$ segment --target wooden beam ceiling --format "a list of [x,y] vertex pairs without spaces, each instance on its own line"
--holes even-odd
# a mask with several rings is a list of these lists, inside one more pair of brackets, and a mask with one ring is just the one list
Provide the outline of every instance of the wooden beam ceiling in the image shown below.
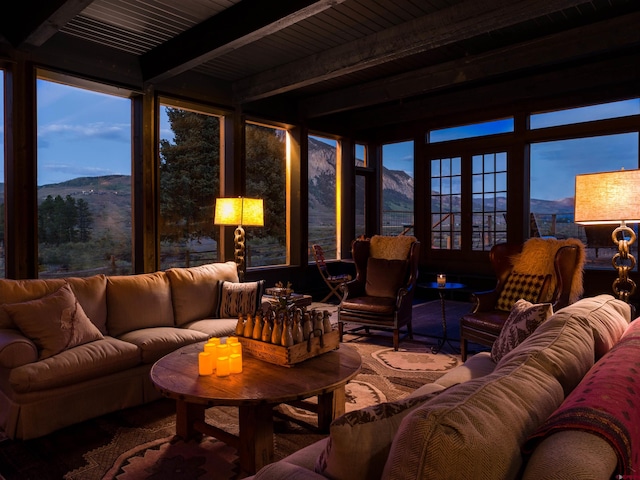
[[591,3],[584,0],[519,0],[487,0],[482,2],[468,0],[462,3],[390,28],[383,31],[316,54],[312,56],[251,76],[234,83],[235,100],[239,105],[314,84],[388,62],[475,37],[479,35],[554,13],[568,8]]
[[244,0],[238,3],[148,52],[140,58],[144,82],[157,82],[184,72],[208,61],[269,35],[345,1],[346,0],[288,0],[284,2],[266,2],[262,0]]
[[423,68],[418,70],[377,81],[370,82],[309,98],[301,102],[301,111],[306,118],[313,118],[425,94],[447,87],[525,69],[531,69],[584,57],[602,54],[612,50],[640,45],[640,13],[635,13],[630,15],[612,19],[520,44],[514,45],[482,54]]

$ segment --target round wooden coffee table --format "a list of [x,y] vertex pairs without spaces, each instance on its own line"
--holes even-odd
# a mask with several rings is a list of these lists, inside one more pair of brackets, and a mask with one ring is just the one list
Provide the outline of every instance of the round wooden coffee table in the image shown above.
[[[245,354],[243,360],[243,373],[220,377],[215,375],[199,376],[197,355],[203,348],[203,342],[183,347],[158,360],[151,369],[151,379],[154,385],[163,395],[176,400],[176,434],[186,439],[199,434],[211,435],[237,449],[241,468],[244,472],[252,474],[274,460],[273,407],[282,403],[294,403],[318,395],[317,405],[308,403],[307,408],[317,412],[319,428],[327,433],[331,421],[345,412],[345,386],[361,369],[361,357],[353,347],[342,345],[337,349],[307,360],[291,367],[286,367],[270,364]],[[239,436],[233,435],[205,422],[205,409],[214,406],[237,406],[239,414]]]

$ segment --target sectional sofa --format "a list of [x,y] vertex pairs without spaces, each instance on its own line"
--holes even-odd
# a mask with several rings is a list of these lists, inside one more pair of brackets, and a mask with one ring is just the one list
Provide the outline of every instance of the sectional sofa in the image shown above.
[[328,437],[260,470],[252,480],[396,479],[511,479],[540,480],[638,478],[640,465],[640,321],[630,322],[634,316],[633,307],[607,294],[581,300],[554,313],[544,306],[518,303],[505,334],[490,352],[478,353],[434,382],[421,387],[404,399],[347,413],[332,423]]
[[255,311],[260,305],[264,282],[239,283],[235,262],[223,262],[188,268],[173,268],[162,272],[125,276],[96,276],[81,278],[18,280],[0,279],[0,427],[10,438],[27,439],[38,437],[72,424],[120,409],[142,404],[161,397],[150,382],[149,371],[154,362],[166,354],[184,345],[205,340],[213,336],[225,336],[234,333],[239,311]]

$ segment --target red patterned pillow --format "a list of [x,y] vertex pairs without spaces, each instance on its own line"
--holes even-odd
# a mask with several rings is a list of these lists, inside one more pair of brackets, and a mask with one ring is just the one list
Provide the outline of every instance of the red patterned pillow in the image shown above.
[[491,350],[491,358],[497,363],[505,355],[521,343],[543,322],[553,314],[553,309],[551,303],[534,304],[522,299],[515,303],[498,337],[494,343]]
[[541,293],[546,280],[550,279],[551,275],[534,275],[519,273],[514,271],[510,273],[500,294],[496,306],[496,310],[510,311],[517,300],[523,299],[533,303],[539,302]]

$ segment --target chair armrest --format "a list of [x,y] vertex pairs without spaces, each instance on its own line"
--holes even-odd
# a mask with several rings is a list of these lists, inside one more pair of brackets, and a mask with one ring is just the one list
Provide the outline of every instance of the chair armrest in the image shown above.
[[341,285],[341,288],[343,292],[343,296],[342,300],[345,300],[349,298],[353,298],[363,296],[365,295],[365,283],[360,280],[356,278],[356,279],[346,282]]
[[36,345],[29,339],[21,334],[18,330],[12,329],[0,329],[0,367],[7,368],[13,368],[38,361],[38,351]]
[[476,292],[472,294],[472,298],[476,304],[473,313],[480,312],[484,312],[494,310],[498,297],[498,292],[495,290],[489,290],[491,291]]

